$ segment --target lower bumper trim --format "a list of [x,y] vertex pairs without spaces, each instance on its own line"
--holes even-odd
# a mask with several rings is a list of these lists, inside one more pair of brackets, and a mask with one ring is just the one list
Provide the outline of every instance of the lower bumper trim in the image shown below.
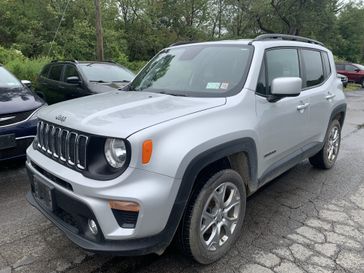
[[106,253],[114,255],[127,256],[132,256],[145,255],[153,253],[162,253],[170,243],[173,237],[174,233],[172,233],[168,230],[153,236],[143,238],[122,240],[104,240],[101,242],[95,242],[87,239],[77,234],[50,212],[46,210],[38,204],[33,195],[29,190],[26,196],[29,203],[43,214],[61,230],[74,243],[85,250],[97,253]]

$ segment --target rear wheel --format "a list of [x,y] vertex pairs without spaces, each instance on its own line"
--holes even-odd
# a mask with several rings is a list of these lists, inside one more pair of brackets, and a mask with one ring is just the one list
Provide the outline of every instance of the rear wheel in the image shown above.
[[339,152],[341,140],[341,126],[338,120],[334,119],[331,123],[326,134],[325,142],[323,148],[315,155],[309,159],[310,163],[314,166],[318,168],[325,169],[330,169],[335,163]]
[[246,203],[246,193],[244,183],[242,179],[238,173],[232,170],[224,170],[217,173],[210,178],[199,191],[195,192],[187,208],[181,225],[179,237],[180,241],[180,246],[185,254],[191,257],[201,264],[209,264],[219,259],[224,256],[236,241],[240,233],[245,215]]

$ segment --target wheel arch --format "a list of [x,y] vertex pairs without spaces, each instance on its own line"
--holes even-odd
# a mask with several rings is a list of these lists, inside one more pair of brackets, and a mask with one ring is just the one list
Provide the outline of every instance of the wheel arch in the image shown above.
[[331,122],[335,119],[338,119],[339,122],[341,127],[343,126],[346,114],[347,103],[346,105],[346,102],[335,107],[332,112],[330,118],[328,126],[329,126]]

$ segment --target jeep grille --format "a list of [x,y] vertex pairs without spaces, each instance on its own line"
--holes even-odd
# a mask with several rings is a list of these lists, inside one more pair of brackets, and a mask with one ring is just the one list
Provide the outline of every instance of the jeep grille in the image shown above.
[[81,170],[85,170],[87,166],[86,163],[86,154],[88,139],[88,137],[75,131],[57,126],[43,121],[39,121],[37,129],[37,141],[36,146],[37,150],[41,152],[51,158],[61,163],[66,164],[73,168]]

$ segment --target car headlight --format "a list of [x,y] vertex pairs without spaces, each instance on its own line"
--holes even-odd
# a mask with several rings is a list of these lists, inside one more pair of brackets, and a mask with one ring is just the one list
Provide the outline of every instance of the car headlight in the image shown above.
[[127,151],[125,143],[122,139],[108,138],[105,143],[104,149],[105,157],[107,161],[110,166],[116,169],[121,168],[123,167],[127,159]]

